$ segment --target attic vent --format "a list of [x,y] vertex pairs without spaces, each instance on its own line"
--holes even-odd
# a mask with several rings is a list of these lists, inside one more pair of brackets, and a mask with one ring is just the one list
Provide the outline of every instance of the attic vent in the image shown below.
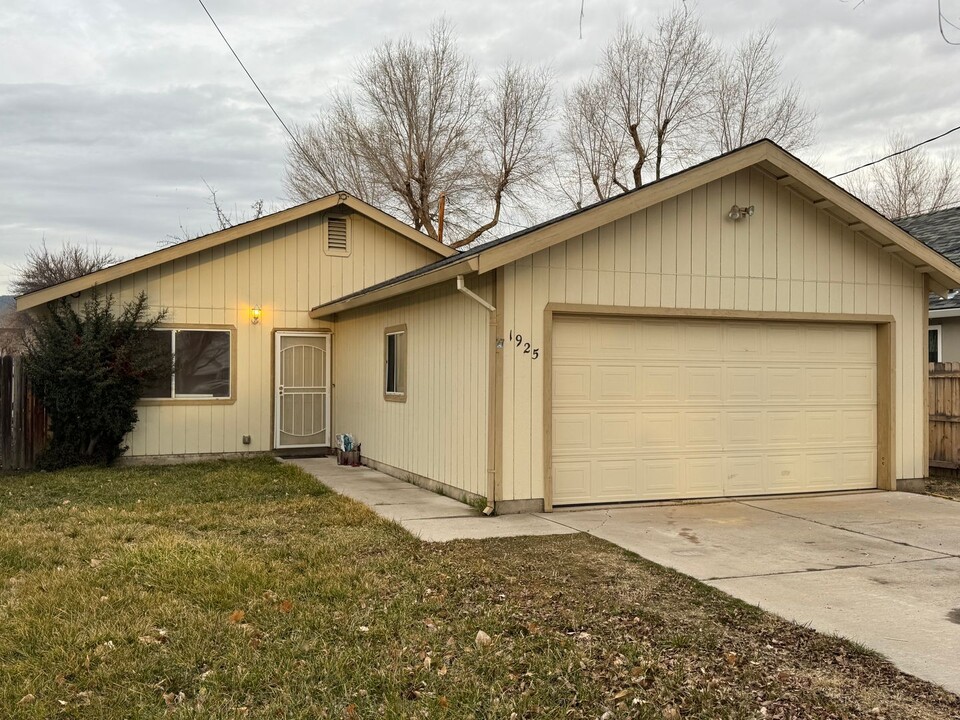
[[347,217],[339,216],[328,216],[326,219],[326,250],[328,254],[337,255],[349,255],[349,247],[348,222]]

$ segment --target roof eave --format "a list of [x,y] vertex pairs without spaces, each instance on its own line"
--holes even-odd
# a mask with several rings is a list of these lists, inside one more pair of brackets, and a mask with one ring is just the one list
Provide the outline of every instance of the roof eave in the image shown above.
[[317,306],[310,310],[309,315],[310,319],[325,319],[342,312],[359,308],[389,299],[452,279],[459,275],[476,272],[478,268],[477,257],[466,257],[461,260],[445,264],[433,270],[367,291],[358,293]]

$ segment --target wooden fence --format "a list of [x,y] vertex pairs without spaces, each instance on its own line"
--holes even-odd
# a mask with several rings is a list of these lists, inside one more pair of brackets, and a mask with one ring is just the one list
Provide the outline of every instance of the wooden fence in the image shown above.
[[4,470],[29,469],[34,467],[39,456],[46,444],[48,433],[48,421],[45,411],[29,387],[21,357],[5,355],[0,357],[0,467]]

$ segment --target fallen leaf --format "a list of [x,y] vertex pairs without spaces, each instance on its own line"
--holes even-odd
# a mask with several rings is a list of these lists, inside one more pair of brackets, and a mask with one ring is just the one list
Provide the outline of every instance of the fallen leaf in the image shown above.
[[355,720],[360,717],[357,712],[355,704],[349,704],[344,708],[343,713],[343,718],[346,720]]
[[425,670],[430,671],[432,662],[430,655],[426,655],[423,661],[423,665]]
[[738,655],[734,652],[726,652],[724,656],[726,663],[731,666],[736,666],[738,659]]
[[279,609],[281,613],[287,613],[291,612],[293,606],[293,602],[288,599],[284,599],[280,604]]
[[672,706],[668,706],[663,710],[662,715],[663,720],[680,720],[681,716],[680,712],[676,707],[671,705]]
[[239,609],[232,612],[229,617],[229,622],[235,624],[242,622],[245,618],[245,611]]
[[26,695],[22,697],[18,703],[20,705],[24,705],[29,704],[35,701],[35,695],[31,693]]
[[488,634],[481,630],[479,630],[476,635],[475,642],[478,647],[488,646],[492,643],[492,639]]
[[447,708],[449,707],[449,703],[448,699],[444,696],[440,696],[438,699],[438,704],[443,708]]

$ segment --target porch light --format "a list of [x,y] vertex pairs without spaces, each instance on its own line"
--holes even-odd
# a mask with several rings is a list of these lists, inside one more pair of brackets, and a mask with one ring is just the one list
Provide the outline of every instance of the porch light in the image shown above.
[[254,325],[259,324],[260,320],[262,316],[262,311],[261,306],[257,305],[252,308],[250,312],[251,322]]
[[737,205],[733,205],[727,216],[732,220],[737,221],[744,218],[753,216],[754,212],[754,206],[742,207]]

